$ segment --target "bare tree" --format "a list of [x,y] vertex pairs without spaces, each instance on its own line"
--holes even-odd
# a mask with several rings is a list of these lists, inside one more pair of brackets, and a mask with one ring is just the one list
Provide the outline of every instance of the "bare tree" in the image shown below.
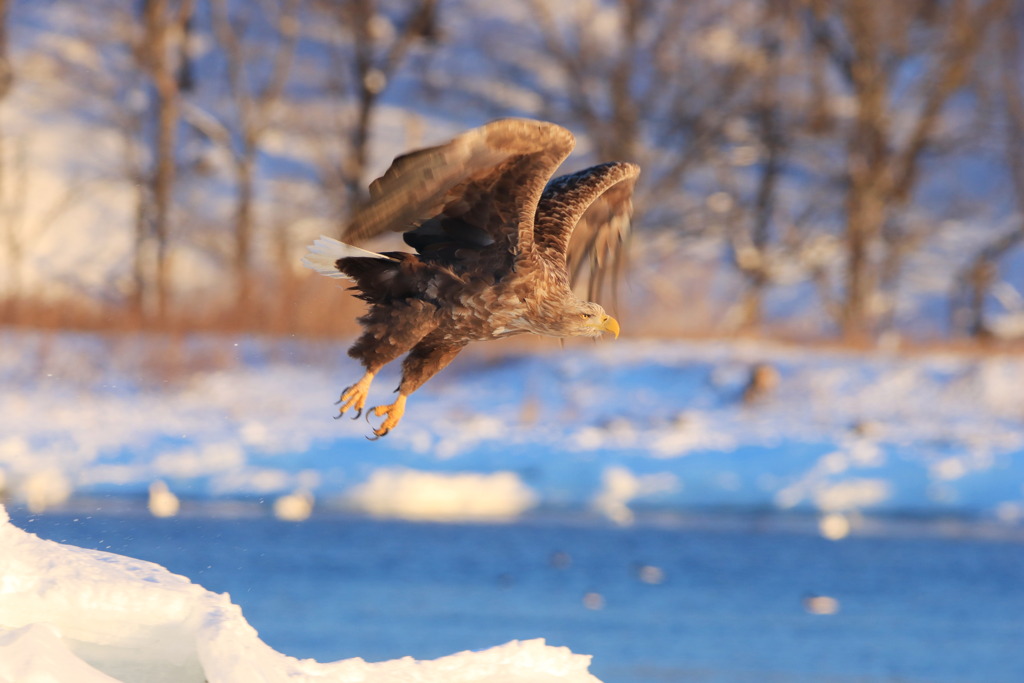
[[[1021,66],[1024,62],[1024,43],[1020,36],[1024,21],[1024,8],[1017,2],[1000,23],[993,89],[999,94],[996,98],[1002,124],[1003,154],[1011,185],[1016,211],[1015,226],[992,239],[975,254],[958,273],[954,285],[952,306],[955,318],[961,313],[966,313],[966,329],[972,337],[985,340],[995,335],[987,311],[987,304],[992,288],[1000,274],[1000,263],[1009,254],[1024,242],[1024,157],[1021,152],[1024,148],[1024,76],[1021,72]],[[961,306],[957,300],[965,300]]]
[[323,180],[328,192],[336,196],[338,218],[343,221],[363,199],[375,115],[381,99],[417,45],[432,44],[437,38],[438,0],[413,0],[406,2],[385,2],[381,0],[312,0],[313,22],[329,22],[331,39],[327,41],[328,54],[326,91],[340,107],[331,134],[346,142],[339,154],[331,145],[320,145]]
[[10,56],[10,51],[8,27],[10,0],[0,0],[0,99],[4,98],[9,92],[14,82],[14,71]]
[[[106,126],[125,135],[134,128],[133,106],[126,106],[134,80],[134,70],[122,68],[129,62],[135,18],[121,1],[99,1],[75,23],[62,23],[51,16],[47,6],[22,6],[22,10],[38,12],[40,30],[68,38],[39,41],[44,47],[24,56],[35,65],[34,82],[45,86],[44,100],[59,111],[62,122],[92,121],[101,129]],[[38,177],[37,139],[51,136],[40,128],[41,135],[30,129],[15,137],[3,136],[3,164],[0,168],[0,184],[6,201],[3,209],[4,247],[11,265],[7,274],[17,295],[30,295],[21,286],[23,256],[44,238],[61,228],[60,219],[70,211],[88,205],[111,178],[102,151],[88,146],[88,138],[82,137],[82,153],[76,155],[74,147],[65,150],[61,191],[42,194],[33,191]],[[59,280],[81,292],[86,289],[74,273],[48,273],[49,278]],[[144,188],[144,178],[125,167],[124,171],[134,187]],[[111,290],[99,291],[93,286],[89,293],[103,297],[114,297]],[[118,174],[117,180],[122,181],[127,176]]]
[[660,0],[616,0],[606,3],[580,2],[558,6],[538,0],[526,2],[539,29],[539,42],[520,27],[507,32],[506,43],[489,46],[488,51],[508,76],[525,73],[530,86],[540,94],[538,115],[566,123],[585,134],[596,158],[637,160],[644,167],[644,180],[638,187],[638,223],[645,211],[655,212],[659,221],[678,220],[694,206],[685,196],[687,173],[716,152],[715,145],[736,110],[742,86],[751,73],[747,53],[737,48],[729,4],[713,3],[705,6]]
[[[233,221],[233,267],[237,307],[244,308],[250,303],[250,278],[254,224],[253,213],[257,156],[264,137],[276,120],[298,38],[298,0],[277,0],[267,7],[267,2],[255,8],[247,4],[239,5],[233,17],[228,0],[212,0],[214,28],[227,64],[227,77],[234,107],[234,127],[218,128],[210,134],[231,151],[235,175],[236,191]],[[261,16],[270,15],[270,35],[252,29],[259,27],[253,9],[258,9]],[[271,53],[261,60],[261,48],[268,45]]]
[[[169,310],[170,284],[168,270],[168,257],[173,191],[176,182],[178,133],[181,117],[180,112],[186,29],[194,11],[194,0],[144,0],[141,9],[142,28],[133,47],[139,66],[149,79],[155,96],[152,111],[154,130],[151,146],[151,166],[147,184],[149,199],[147,210],[140,211],[137,233],[137,250],[141,253],[148,238],[154,240],[154,283],[157,317],[165,318]],[[145,275],[137,268],[137,278],[141,282]],[[141,310],[145,303],[140,298],[137,303]]]
[[762,326],[764,298],[768,289],[778,278],[778,246],[783,238],[777,214],[780,210],[782,185],[805,112],[790,92],[803,75],[800,71],[803,67],[802,51],[784,50],[784,44],[793,42],[795,21],[789,3],[764,3],[761,7],[761,16],[750,42],[758,57],[744,89],[744,116],[733,120],[746,123],[723,139],[723,151],[733,150],[733,154],[720,154],[714,163],[724,192],[713,196],[712,204],[719,204],[719,211],[728,214],[730,251],[733,264],[743,278],[743,288],[734,317],[736,327],[747,330]]
[[934,150],[942,135],[943,115],[953,95],[961,91],[970,77],[974,60],[995,18],[1004,14],[1008,0],[953,0],[945,4],[920,1],[882,5],[865,0],[806,0],[808,29],[812,40],[829,58],[832,67],[833,98],[847,97],[853,109],[848,122],[840,131],[846,163],[839,176],[845,197],[844,218],[845,257],[843,299],[839,322],[844,337],[855,340],[873,337],[883,308],[884,280],[899,270],[905,256],[927,236],[908,233],[902,218],[921,180],[925,155]]
[[[0,217],[4,230],[4,245],[9,255],[7,297],[8,317],[14,316],[20,289],[19,275],[21,264],[20,244],[14,222],[15,211],[7,210],[12,207],[4,206]],[[4,101],[12,86],[14,73],[9,52],[8,30],[9,0],[0,0],[0,102]],[[10,175],[3,153],[7,147],[5,138],[0,130],[0,199],[6,194]],[[13,202],[15,195],[10,195]]]
[[27,193],[27,161],[26,146],[24,140],[12,140],[0,135],[0,197],[2,201],[0,213],[3,229],[3,238],[2,245],[5,252],[7,261],[5,290],[6,296],[4,316],[9,321],[15,321],[19,317],[21,298],[23,294],[22,273],[25,251],[25,237],[23,233],[24,204]]

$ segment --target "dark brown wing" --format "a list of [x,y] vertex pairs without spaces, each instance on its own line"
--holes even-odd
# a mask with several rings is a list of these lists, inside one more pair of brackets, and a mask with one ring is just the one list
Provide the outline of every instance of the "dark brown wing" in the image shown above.
[[510,260],[532,241],[536,208],[546,184],[555,170],[574,147],[574,139],[570,132],[554,124],[524,119],[502,119],[469,131],[444,144],[397,157],[385,174],[370,185],[370,200],[355,216],[341,237],[345,241],[358,242],[388,231],[407,232],[406,241],[425,254],[452,244],[502,252]]
[[602,290],[606,277],[610,275],[613,292],[625,264],[632,211],[632,192],[641,168],[635,164],[624,162],[613,162],[592,167],[579,172],[554,179],[546,189],[539,204],[535,240],[547,257],[564,260],[572,286],[586,273],[588,298],[594,301]]

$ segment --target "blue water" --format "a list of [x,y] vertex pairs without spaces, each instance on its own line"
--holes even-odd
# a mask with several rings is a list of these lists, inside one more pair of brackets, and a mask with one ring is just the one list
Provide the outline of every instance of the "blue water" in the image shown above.
[[[358,656],[373,661],[410,655],[421,660],[517,639],[539,638],[594,657],[590,671],[607,683],[728,682],[938,682],[1019,683],[1024,680],[1024,542],[940,537],[853,537],[837,542],[757,522],[722,525],[665,524],[615,528],[594,521],[540,520],[502,526],[413,524],[331,516],[291,524],[259,516],[203,516],[158,520],[139,514],[51,514],[31,516],[13,509],[13,522],[42,537],[155,561],[217,592],[228,592],[267,643],[283,653],[326,661]],[[803,609],[808,595],[828,595],[838,600],[839,613],[819,616]]]

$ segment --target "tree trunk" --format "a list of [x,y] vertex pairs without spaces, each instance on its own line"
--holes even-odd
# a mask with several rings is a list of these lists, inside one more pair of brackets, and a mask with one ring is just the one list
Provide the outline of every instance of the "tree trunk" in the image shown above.
[[237,184],[237,195],[234,225],[234,277],[236,285],[236,306],[240,313],[247,311],[250,303],[251,291],[250,273],[252,222],[252,204],[254,196],[254,147],[247,145],[236,162]]
[[872,250],[878,245],[886,217],[886,199],[891,182],[888,121],[889,93],[888,76],[879,44],[878,23],[883,19],[870,5],[854,2],[847,10],[846,20],[852,42],[852,56],[849,66],[849,77],[857,107],[853,128],[847,142],[847,185],[845,238],[847,243],[846,288],[840,323],[842,335],[850,341],[866,341],[874,332],[874,303],[878,281]]
[[145,0],[142,7],[144,26],[142,41],[137,48],[142,65],[152,83],[155,96],[154,126],[155,130],[152,146],[152,164],[148,180],[150,188],[149,200],[150,206],[144,211],[149,227],[148,232],[154,242],[153,285],[156,302],[156,316],[165,320],[169,312],[171,286],[168,260],[172,203],[177,171],[176,153],[181,93],[180,72],[174,59],[182,59],[185,28],[194,8],[194,0],[182,0],[175,8],[170,0]]
[[158,319],[165,319],[169,313],[170,289],[168,259],[172,195],[176,177],[176,161],[175,152],[179,111],[177,80],[168,72],[163,72],[157,80],[157,126],[158,124],[153,185],[153,233],[155,240],[155,288]]

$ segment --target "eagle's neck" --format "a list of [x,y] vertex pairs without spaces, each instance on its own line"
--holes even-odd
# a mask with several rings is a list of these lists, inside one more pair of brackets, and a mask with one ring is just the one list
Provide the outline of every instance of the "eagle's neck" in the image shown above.
[[568,276],[563,265],[546,258],[535,255],[516,267],[520,282],[520,298],[523,309],[523,321],[526,331],[541,335],[561,337],[566,336],[564,325],[566,311],[575,309],[581,302],[570,289]]

